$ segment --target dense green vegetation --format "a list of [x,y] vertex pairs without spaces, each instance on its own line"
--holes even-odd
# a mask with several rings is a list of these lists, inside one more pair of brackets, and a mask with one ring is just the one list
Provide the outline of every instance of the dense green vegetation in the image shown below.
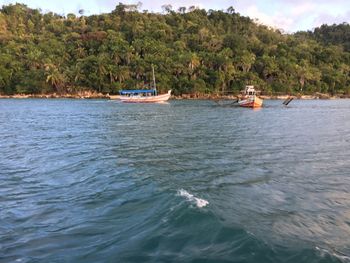
[[320,41],[326,44],[331,44],[335,45],[340,44],[343,46],[345,51],[350,52],[350,25],[346,23],[341,24],[328,26],[330,25],[322,25],[321,27],[317,28],[316,28],[314,32],[309,32],[310,35],[315,37],[315,39]]
[[196,93],[237,92],[246,84],[255,84],[267,94],[276,93],[350,93],[350,80],[349,25],[324,26],[312,32],[302,32],[294,34],[283,34],[279,31],[257,24],[249,18],[242,16],[231,7],[224,11],[205,10],[184,7],[174,11],[170,5],[164,5],[162,14],[149,13],[145,11],[139,11],[139,6],[119,4],[111,13],[88,16],[70,14],[63,16],[52,13],[44,13],[21,4],[3,6],[0,13],[0,93],[6,94],[23,93],[47,93],[54,92],[63,93],[89,89],[105,93],[117,93],[119,89],[140,87],[151,80],[151,64],[155,64],[158,87],[162,91],[172,88],[175,94]]

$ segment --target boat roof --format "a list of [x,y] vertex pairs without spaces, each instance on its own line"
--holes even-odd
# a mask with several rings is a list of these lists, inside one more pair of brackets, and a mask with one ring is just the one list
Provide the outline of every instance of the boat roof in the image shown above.
[[122,90],[119,92],[121,95],[132,94],[137,94],[150,93],[154,93],[157,91],[154,89],[150,89],[146,90],[143,89],[139,90]]
[[255,92],[256,91],[253,85],[246,85],[245,90],[243,91],[248,92]]

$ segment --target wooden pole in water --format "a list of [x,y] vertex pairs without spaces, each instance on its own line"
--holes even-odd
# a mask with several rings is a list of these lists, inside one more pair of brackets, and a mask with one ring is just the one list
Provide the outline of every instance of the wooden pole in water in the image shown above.
[[289,97],[282,103],[286,106],[294,99],[293,97]]

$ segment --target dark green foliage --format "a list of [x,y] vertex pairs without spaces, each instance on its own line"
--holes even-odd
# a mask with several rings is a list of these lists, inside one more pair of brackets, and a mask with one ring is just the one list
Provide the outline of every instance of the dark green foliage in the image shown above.
[[172,88],[175,94],[191,93],[195,94],[212,93],[238,93],[246,83],[256,85],[266,94],[281,93],[312,93],[316,92],[341,93],[349,93],[350,89],[350,27],[346,24],[319,27],[313,32],[301,32],[291,35],[256,24],[249,18],[241,16],[231,7],[226,11],[202,10],[191,7],[173,11],[170,5],[164,5],[164,15],[138,11],[139,6],[120,4],[109,14],[84,16],[84,9],[80,13],[81,17],[70,13],[65,17],[52,13],[45,14],[21,4],[2,6],[0,13],[0,92],[5,94],[24,93],[46,93],[55,92],[62,93],[90,89],[105,93],[116,93],[121,89],[148,86],[151,81],[151,64],[155,65],[158,86],[160,93]]
[[341,23],[343,24],[335,25],[336,24],[330,25],[323,25],[320,27],[315,29],[314,31],[314,35],[316,39],[323,42],[327,44],[342,45],[346,51],[350,52],[350,25],[346,23]]

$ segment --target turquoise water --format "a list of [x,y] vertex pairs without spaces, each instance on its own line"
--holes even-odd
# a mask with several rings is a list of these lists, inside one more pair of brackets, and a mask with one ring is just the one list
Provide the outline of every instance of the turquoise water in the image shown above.
[[95,100],[29,100],[0,100],[0,262],[350,262],[350,100],[310,101],[294,101],[287,107],[282,106],[282,101],[265,101],[265,107],[260,110],[215,106],[211,101],[171,101],[167,104],[123,104],[115,101]]

